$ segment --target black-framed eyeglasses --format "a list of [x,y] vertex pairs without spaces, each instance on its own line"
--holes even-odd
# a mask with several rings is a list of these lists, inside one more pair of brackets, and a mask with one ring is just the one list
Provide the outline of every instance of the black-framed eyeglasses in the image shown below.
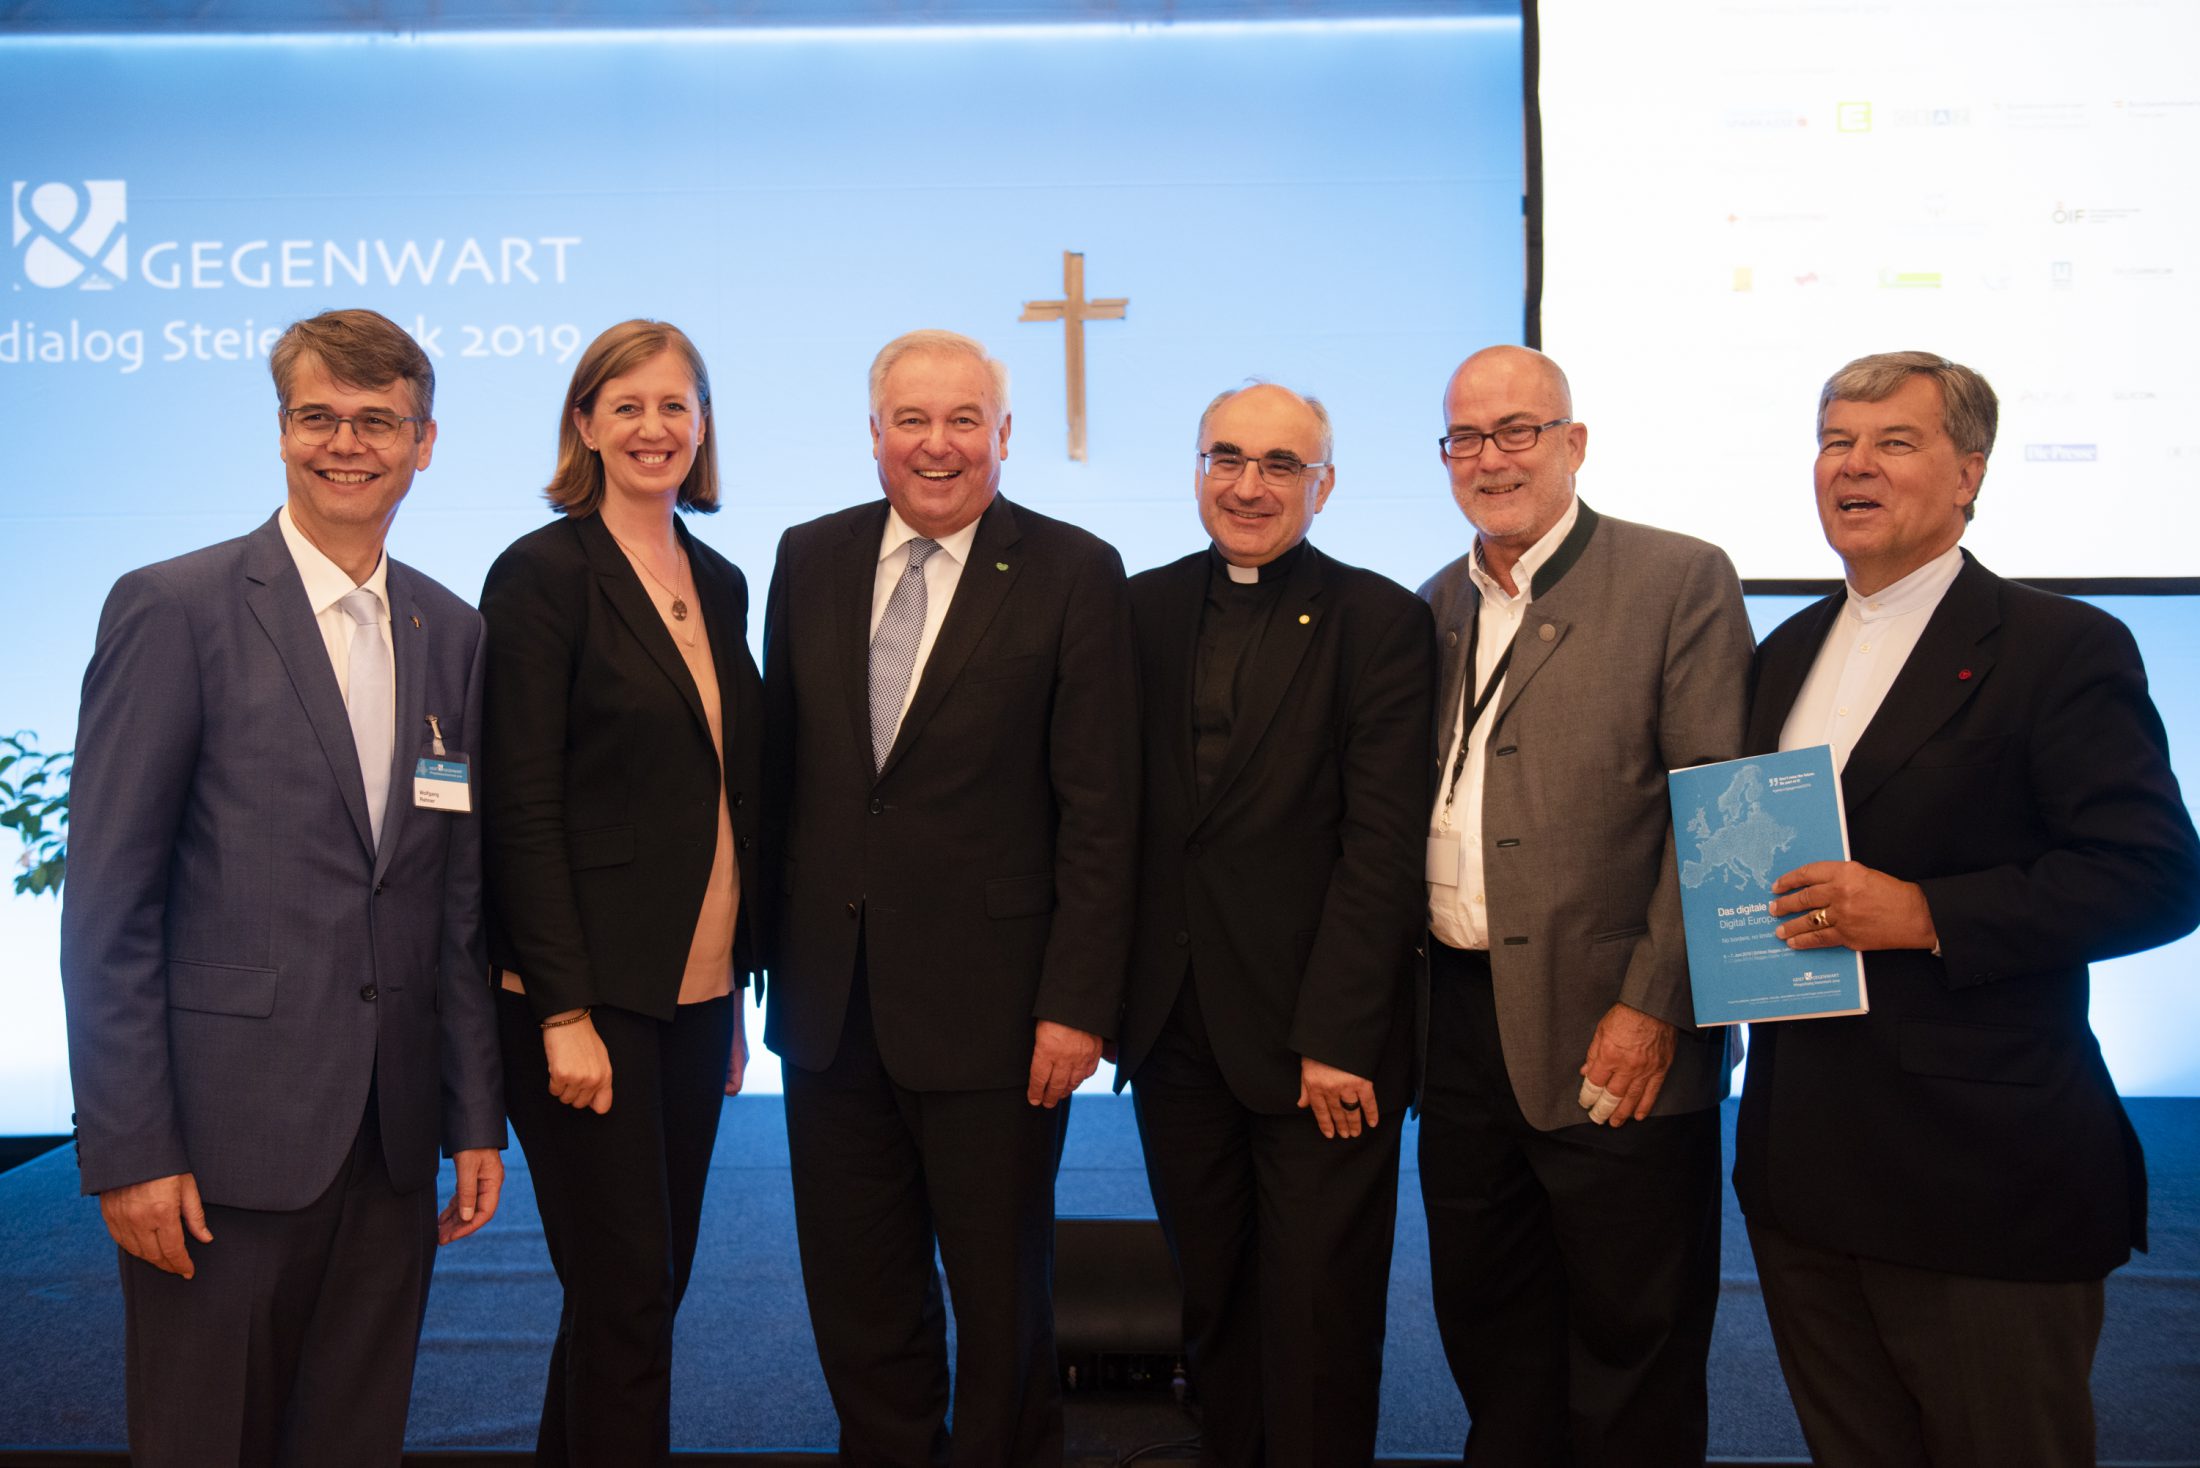
[[1278,456],[1251,459],[1240,453],[1207,450],[1199,455],[1202,475],[1218,482],[1231,482],[1241,478],[1249,465],[1256,466],[1263,482],[1272,488],[1289,489],[1299,484],[1307,473],[1330,467],[1329,461],[1309,462]]
[[1478,457],[1487,441],[1494,441],[1502,451],[1511,453],[1524,451],[1536,446],[1545,430],[1571,425],[1574,419],[1561,418],[1537,425],[1509,424],[1489,432],[1467,430],[1442,436],[1439,440],[1440,449],[1447,459],[1470,460]]
[[419,417],[404,417],[382,412],[372,412],[354,415],[339,415],[320,408],[284,408],[279,410],[290,436],[304,446],[320,446],[331,442],[343,425],[349,424],[356,438],[367,447],[379,449],[391,446],[405,425],[419,425],[429,420]]

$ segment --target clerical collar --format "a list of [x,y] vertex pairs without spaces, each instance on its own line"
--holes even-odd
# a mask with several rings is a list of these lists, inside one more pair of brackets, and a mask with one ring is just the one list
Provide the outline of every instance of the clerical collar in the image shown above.
[[1252,585],[1267,581],[1278,581],[1287,576],[1305,551],[1306,543],[1303,539],[1273,560],[1260,567],[1244,567],[1228,562],[1217,548],[1210,547],[1211,566],[1220,570],[1230,582],[1241,585]]

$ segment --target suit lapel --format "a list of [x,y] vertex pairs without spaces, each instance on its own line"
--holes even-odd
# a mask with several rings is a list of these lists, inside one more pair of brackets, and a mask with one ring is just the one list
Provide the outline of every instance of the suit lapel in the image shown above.
[[1243,772],[1276,715],[1321,623],[1324,574],[1319,552],[1309,545],[1296,561],[1272,607],[1246,678],[1244,701],[1232,721],[1231,742],[1206,799],[1195,811],[1194,826],[1201,822]]
[[375,848],[356,747],[336,677],[300,577],[273,516],[252,537],[245,563],[247,604],[278,653],[323,752],[354,824],[363,852],[371,856]]
[[848,538],[838,546],[836,563],[830,568],[831,595],[836,617],[832,643],[837,649],[855,746],[869,763],[872,740],[869,705],[869,640],[881,542],[889,508],[883,499],[847,521]]
[[601,591],[642,649],[677,689],[707,738],[708,725],[696,685],[656,606],[634,568],[598,514],[588,514],[572,521]]
[[1160,595],[1167,610],[1159,622],[1165,630],[1158,639],[1155,687],[1168,691],[1168,703],[1158,712],[1167,722],[1172,769],[1184,810],[1191,811],[1197,803],[1194,743],[1194,685],[1198,641],[1204,609],[1211,551],[1201,551],[1160,571],[1163,589]]
[[425,668],[430,632],[420,610],[411,570],[391,559],[386,582],[390,596],[392,649],[394,658],[396,726],[381,843],[376,853],[375,874],[381,876],[396,848],[401,827],[412,806],[412,767],[423,737],[427,735],[426,715],[432,711],[440,719],[458,714],[459,710],[430,710],[425,707]]
[[1781,732],[1809,673],[1844,604],[1845,593],[1838,593],[1806,610],[1805,618],[1790,635],[1767,643],[1757,660],[1745,750],[1770,752],[1778,748]]
[[1963,569],[1950,585],[1872,719],[1851,752],[1843,777],[1843,794],[1851,819],[1869,797],[1971,698],[1990,673],[1995,658],[1984,642],[2001,624],[2000,592],[1995,578],[1966,554]]
[[687,552],[702,617],[710,644],[712,664],[719,688],[721,737],[725,748],[731,750],[740,685],[737,670],[740,660],[733,655],[738,642],[745,641],[746,629],[734,620],[739,611],[738,600],[731,580],[721,575],[716,558],[699,553],[696,542],[684,526],[675,525],[682,544]]
[[1524,611],[1522,623],[1515,636],[1502,694],[1491,728],[1493,735],[1504,723],[1528,686],[1557,649],[1570,625],[1567,619],[1539,612],[1532,601]]
[[924,664],[913,701],[902,721],[881,774],[890,770],[946,696],[1012,588],[1021,569],[1021,558],[1011,551],[1021,538],[1011,505],[998,494],[978,522],[978,531],[937,637]]

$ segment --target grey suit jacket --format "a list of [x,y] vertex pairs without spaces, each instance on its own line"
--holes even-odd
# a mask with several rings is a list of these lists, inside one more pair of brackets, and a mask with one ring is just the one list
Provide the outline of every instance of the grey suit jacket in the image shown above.
[[[1728,1071],[1724,1031],[1694,1032],[1666,782],[1667,770],[1734,757],[1741,751],[1752,639],[1738,579],[1723,551],[1701,540],[1597,514],[1583,503],[1574,529],[1538,573],[1496,711],[1486,757],[1482,850],[1497,1012],[1507,1069],[1523,1114],[1540,1130],[1580,1123],[1579,1071],[1598,1020],[1617,1001],[1682,1027],[1678,1052],[1654,1111],[1661,1116],[1711,1106],[1725,1093]],[[1444,759],[1459,712],[1479,597],[1462,556],[1421,588],[1435,613],[1442,667],[1435,746]]]
[[501,1081],[481,925],[477,817],[412,807],[412,764],[429,749],[428,713],[437,716],[449,749],[471,751],[480,725],[482,621],[466,603],[396,561],[389,566],[398,732],[380,852],[373,843],[348,715],[296,568],[273,518],[249,535],[130,573],[109,594],[84,685],[72,786],[72,832],[61,949],[82,1190],[89,1193],[189,1170],[209,1202],[262,1210],[299,1209],[323,1192],[353,1145],[373,1081],[389,1174],[400,1190],[433,1184],[439,1150],[504,1145]]

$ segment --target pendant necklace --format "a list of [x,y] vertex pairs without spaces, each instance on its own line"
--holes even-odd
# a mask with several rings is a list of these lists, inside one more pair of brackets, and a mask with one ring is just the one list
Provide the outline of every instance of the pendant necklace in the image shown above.
[[614,534],[613,538],[628,555],[670,598],[670,613],[676,621],[686,621],[689,615],[689,605],[675,588],[665,583],[644,558]]

